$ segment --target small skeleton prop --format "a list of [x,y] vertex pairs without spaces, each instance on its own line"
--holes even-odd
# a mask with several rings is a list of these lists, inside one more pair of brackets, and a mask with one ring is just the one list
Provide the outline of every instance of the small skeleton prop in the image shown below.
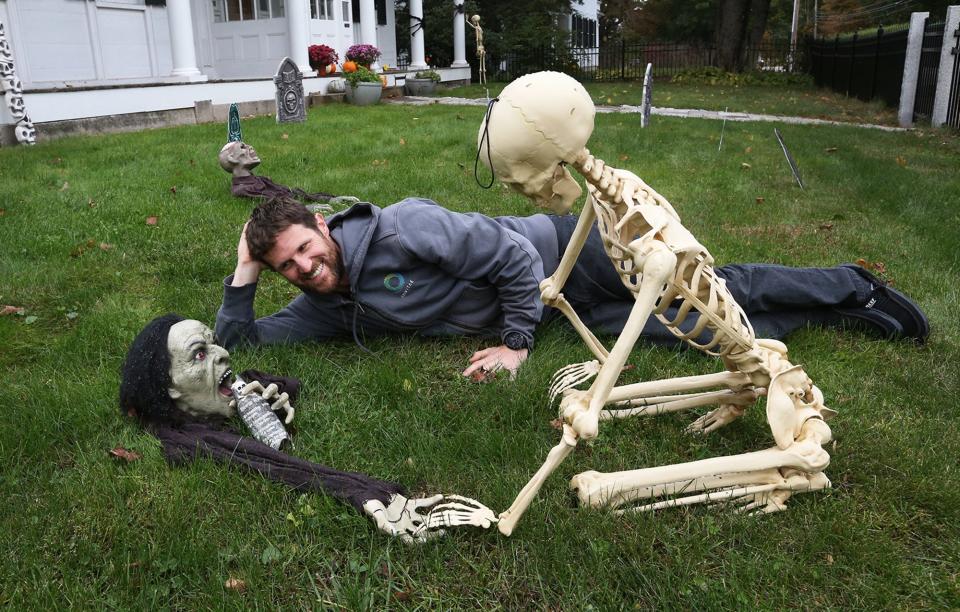
[[231,416],[252,396],[265,401],[273,411],[285,411],[287,424],[295,415],[287,392],[279,392],[278,384],[255,381],[245,384],[234,377],[228,351],[216,344],[213,333],[206,325],[171,313],[154,319],[139,334],[129,349],[122,371],[120,406],[122,414],[134,416],[162,442],[165,454],[171,462],[179,463],[202,456],[251,469],[269,479],[282,482],[298,490],[312,490],[333,495],[369,516],[380,530],[407,543],[419,543],[443,535],[445,528],[469,525],[486,528],[498,520],[492,511],[476,501],[455,495],[438,495],[422,498],[406,497],[402,485],[355,472],[345,472],[295,457],[265,443],[213,425]]
[[480,15],[473,15],[470,19],[466,21],[467,25],[474,29],[476,38],[476,52],[479,62],[479,66],[478,71],[480,84],[484,84],[488,81],[486,79],[485,58],[486,54],[483,42],[483,31],[480,25]]
[[[824,473],[830,457],[821,447],[832,439],[825,419],[834,414],[801,367],[788,362],[786,346],[775,340],[757,339],[745,314],[713,271],[713,257],[682,224],[671,204],[633,173],[606,165],[584,148],[593,130],[595,109],[589,95],[577,81],[563,74],[543,72],[522,77],[505,87],[480,128],[480,154],[502,181],[559,214],[566,213],[582,191],[566,168],[572,167],[587,180],[588,199],[556,272],[540,284],[542,301],[564,313],[597,360],[563,367],[555,376],[549,396],[561,397],[562,439],[506,512],[500,514],[499,531],[508,536],[545,481],[581,439],[596,438],[600,420],[638,415],[653,415],[713,404],[719,406],[690,425],[690,431],[709,433],[739,417],[760,396],[767,395],[766,416],[777,446],[757,452],[613,474],[584,472],[570,481],[584,505],[618,507],[641,500],[674,496],[664,501],[650,502],[630,510],[649,510],[692,503],[732,501],[748,512],[780,511],[793,492],[817,490],[830,486]],[[578,317],[561,292],[594,222],[598,225],[604,247],[621,280],[637,299],[622,332],[609,352]],[[705,352],[719,356],[727,370],[720,373],[616,386],[617,378],[650,315],[656,316],[676,337]],[[693,311],[700,315],[690,332],[681,331],[681,325]],[[669,318],[664,314],[670,305],[678,306],[677,316]],[[587,391],[573,388],[595,378]]]

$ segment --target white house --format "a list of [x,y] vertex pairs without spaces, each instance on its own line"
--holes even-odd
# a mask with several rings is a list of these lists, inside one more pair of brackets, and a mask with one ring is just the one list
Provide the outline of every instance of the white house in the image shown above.
[[[0,18],[22,92],[13,77],[1,79],[8,103],[0,105],[0,144],[13,143],[13,129],[23,109],[41,134],[59,130],[65,123],[104,117],[115,120],[118,115],[167,113],[207,108],[206,121],[215,119],[208,111],[211,104],[219,117],[229,103],[256,103],[274,100],[273,76],[283,58],[290,56],[303,71],[305,94],[324,93],[330,79],[315,77],[306,52],[310,44],[326,44],[336,49],[342,60],[348,47],[358,42],[376,45],[383,53],[381,64],[396,64],[395,16],[391,0],[0,0]],[[452,67],[441,71],[445,81],[469,81],[469,66],[465,60],[464,22],[454,19],[455,59]],[[425,69],[422,31],[411,36],[411,70]],[[411,14],[422,15],[422,0],[410,0]],[[395,84],[404,74],[390,74],[390,84]],[[452,8],[463,5],[463,0],[450,0]]]
[[[359,42],[376,45],[382,52],[381,64],[393,66],[397,63],[394,4],[392,0],[0,0],[0,18],[22,92],[13,77],[0,78],[7,104],[0,104],[0,145],[15,143],[14,128],[30,118],[40,135],[126,125],[131,128],[222,119],[230,102],[246,103],[250,112],[265,112],[274,97],[273,76],[283,58],[290,56],[303,71],[305,94],[325,93],[330,79],[316,77],[310,67],[306,49],[312,44],[329,44],[343,57],[348,47]],[[599,0],[584,0],[559,26],[571,32],[575,47],[596,47]],[[454,29],[454,60],[451,67],[440,70],[444,81],[469,81],[470,69],[466,57],[463,0],[449,0]],[[418,29],[411,37],[410,71],[425,69],[423,31]],[[410,15],[422,16],[422,0],[409,0]],[[403,73],[389,74],[390,85],[403,80]],[[9,64],[0,53],[0,69]]]

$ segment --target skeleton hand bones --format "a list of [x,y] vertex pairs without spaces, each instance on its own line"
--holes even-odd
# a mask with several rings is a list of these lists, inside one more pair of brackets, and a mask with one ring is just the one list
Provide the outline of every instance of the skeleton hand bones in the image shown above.
[[285,413],[284,424],[290,424],[294,417],[295,410],[289,401],[289,397],[286,392],[282,393],[278,393],[278,387],[275,383],[271,383],[265,389],[259,381],[254,381],[247,384],[241,391],[241,396],[245,396],[251,393],[257,393],[264,399],[271,403],[270,409],[275,413],[283,409]]

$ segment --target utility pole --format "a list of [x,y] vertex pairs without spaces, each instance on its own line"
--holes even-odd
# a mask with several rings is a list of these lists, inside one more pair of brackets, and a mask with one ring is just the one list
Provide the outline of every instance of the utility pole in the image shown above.
[[799,0],[794,0],[791,30],[790,56],[789,67],[790,72],[794,72],[797,43],[798,30],[799,12]]

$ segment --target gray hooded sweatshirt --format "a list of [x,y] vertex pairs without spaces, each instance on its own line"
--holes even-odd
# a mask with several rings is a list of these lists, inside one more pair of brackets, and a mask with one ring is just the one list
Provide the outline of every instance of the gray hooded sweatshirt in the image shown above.
[[510,332],[520,332],[532,348],[534,329],[543,316],[543,305],[539,298],[539,282],[557,267],[559,258],[556,231],[546,215],[492,218],[476,213],[454,213],[427,199],[410,198],[382,209],[369,203],[360,203],[326,220],[333,240],[339,245],[349,283],[349,294],[304,292],[276,314],[256,319],[253,306],[257,283],[232,288],[232,275],[224,280],[224,299],[216,320],[216,333],[222,344],[229,348],[242,343],[258,344],[289,343],[345,336],[358,340],[363,336],[411,331],[422,335],[489,335],[503,337]]

